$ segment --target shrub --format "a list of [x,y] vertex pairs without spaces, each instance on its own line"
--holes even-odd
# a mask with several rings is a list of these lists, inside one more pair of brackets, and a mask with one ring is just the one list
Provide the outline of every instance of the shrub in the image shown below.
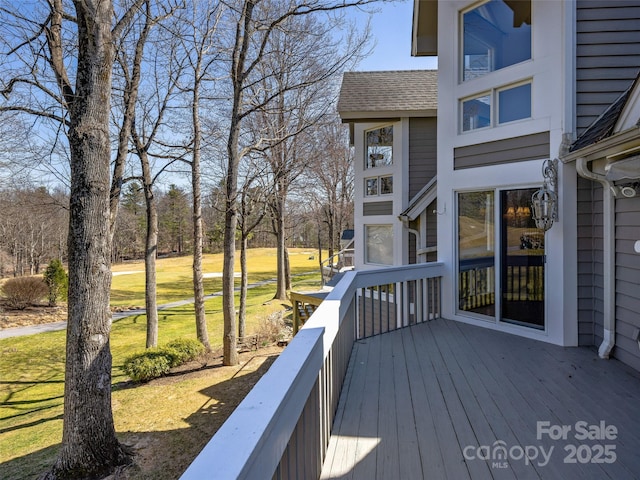
[[28,306],[36,303],[47,295],[49,290],[46,284],[42,279],[35,277],[17,277],[5,281],[1,288],[2,293],[10,307],[14,309],[23,310]]
[[123,365],[123,370],[132,380],[142,382],[148,381],[160,377],[169,373],[170,369],[181,365],[196,358],[204,352],[204,347],[200,342],[190,339],[176,339],[168,344],[158,348],[151,349],[132,355],[126,359]]
[[163,349],[150,349],[144,352],[132,355],[125,360],[123,367],[124,371],[132,380],[142,382],[157,378],[166,374],[170,371],[171,365],[171,356]]
[[68,277],[66,272],[63,267],[62,262],[58,259],[53,259],[47,267],[44,273],[44,280],[49,288],[48,298],[50,306],[56,306],[58,299],[62,298],[66,299],[68,288]]
[[291,336],[291,334],[288,329],[282,311],[277,311],[272,313],[260,323],[258,331],[258,336],[262,345],[264,345],[277,342]]
[[204,353],[204,345],[195,339],[179,338],[167,344],[166,348],[174,350],[178,353],[180,365],[187,362],[193,360]]

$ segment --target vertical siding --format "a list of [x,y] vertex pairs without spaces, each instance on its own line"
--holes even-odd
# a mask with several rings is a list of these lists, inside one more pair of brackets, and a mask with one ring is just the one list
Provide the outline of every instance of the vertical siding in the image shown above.
[[616,344],[614,352],[615,357],[640,371],[640,349],[637,342],[632,339],[635,330],[640,328],[640,254],[634,252],[634,243],[640,239],[640,197],[629,198],[619,197],[616,201],[616,237],[615,241],[616,261]]
[[601,344],[603,333],[603,260],[602,188],[597,184],[583,178],[578,178],[577,222],[578,248],[578,341],[581,346],[597,345]]
[[620,94],[626,90],[636,77],[640,66],[640,30],[638,26],[640,19],[640,0],[577,0],[576,90],[577,135],[580,135]]
[[437,160],[436,153],[437,138],[436,123],[436,118],[410,118],[409,123],[409,196],[408,200],[412,199],[436,174],[436,164]]

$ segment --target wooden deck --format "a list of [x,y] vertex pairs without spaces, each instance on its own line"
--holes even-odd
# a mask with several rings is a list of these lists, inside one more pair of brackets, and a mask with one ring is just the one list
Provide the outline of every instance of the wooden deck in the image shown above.
[[[640,478],[640,375],[615,360],[599,360],[594,350],[582,348],[563,348],[446,320],[433,321],[358,341],[354,346],[321,478],[326,479],[384,480],[449,479],[636,479]],[[582,425],[584,421],[589,429],[606,431],[608,439],[581,439]],[[547,422],[552,434],[564,427],[567,438],[551,438],[547,430],[538,435],[538,422]]]

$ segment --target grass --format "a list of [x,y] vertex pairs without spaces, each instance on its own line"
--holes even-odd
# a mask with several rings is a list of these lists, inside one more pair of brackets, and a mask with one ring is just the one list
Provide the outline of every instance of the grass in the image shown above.
[[[125,358],[133,352],[144,349],[146,329],[145,316],[133,316],[114,322],[111,335],[113,399],[114,419],[119,436],[142,452],[140,470],[130,478],[176,479],[273,359],[272,355],[254,354],[243,368],[235,367],[209,368],[197,373],[152,382],[132,387],[121,368]],[[34,478],[53,462],[61,439],[63,406],[65,331],[0,340],[0,479]],[[191,297],[190,257],[158,260],[158,304]],[[159,343],[165,343],[177,337],[196,338],[192,304],[159,311]],[[272,300],[275,288],[272,284],[249,290],[247,332],[254,332],[269,314],[289,306]],[[144,305],[144,273],[134,273],[113,277],[113,305]],[[275,277],[275,252],[267,248],[249,252],[250,282]],[[208,329],[213,349],[221,347],[223,326],[221,297],[206,301]],[[310,251],[291,250],[291,268],[293,274],[317,270],[317,260],[312,260]],[[294,289],[308,290],[318,286],[319,273],[293,277]],[[222,259],[220,255],[210,255],[205,260],[205,272],[221,271]],[[113,272],[141,270],[141,264],[114,265]],[[207,294],[220,289],[213,278],[206,286]]]

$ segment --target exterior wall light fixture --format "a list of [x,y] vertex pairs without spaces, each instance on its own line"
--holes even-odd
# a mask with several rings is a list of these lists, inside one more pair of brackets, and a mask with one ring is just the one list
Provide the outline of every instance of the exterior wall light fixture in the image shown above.
[[558,220],[557,205],[558,201],[557,190],[557,177],[558,159],[548,159],[543,163],[542,170],[544,181],[542,188],[536,191],[532,196],[532,202],[533,218],[537,227],[546,231],[552,227],[554,221]]

